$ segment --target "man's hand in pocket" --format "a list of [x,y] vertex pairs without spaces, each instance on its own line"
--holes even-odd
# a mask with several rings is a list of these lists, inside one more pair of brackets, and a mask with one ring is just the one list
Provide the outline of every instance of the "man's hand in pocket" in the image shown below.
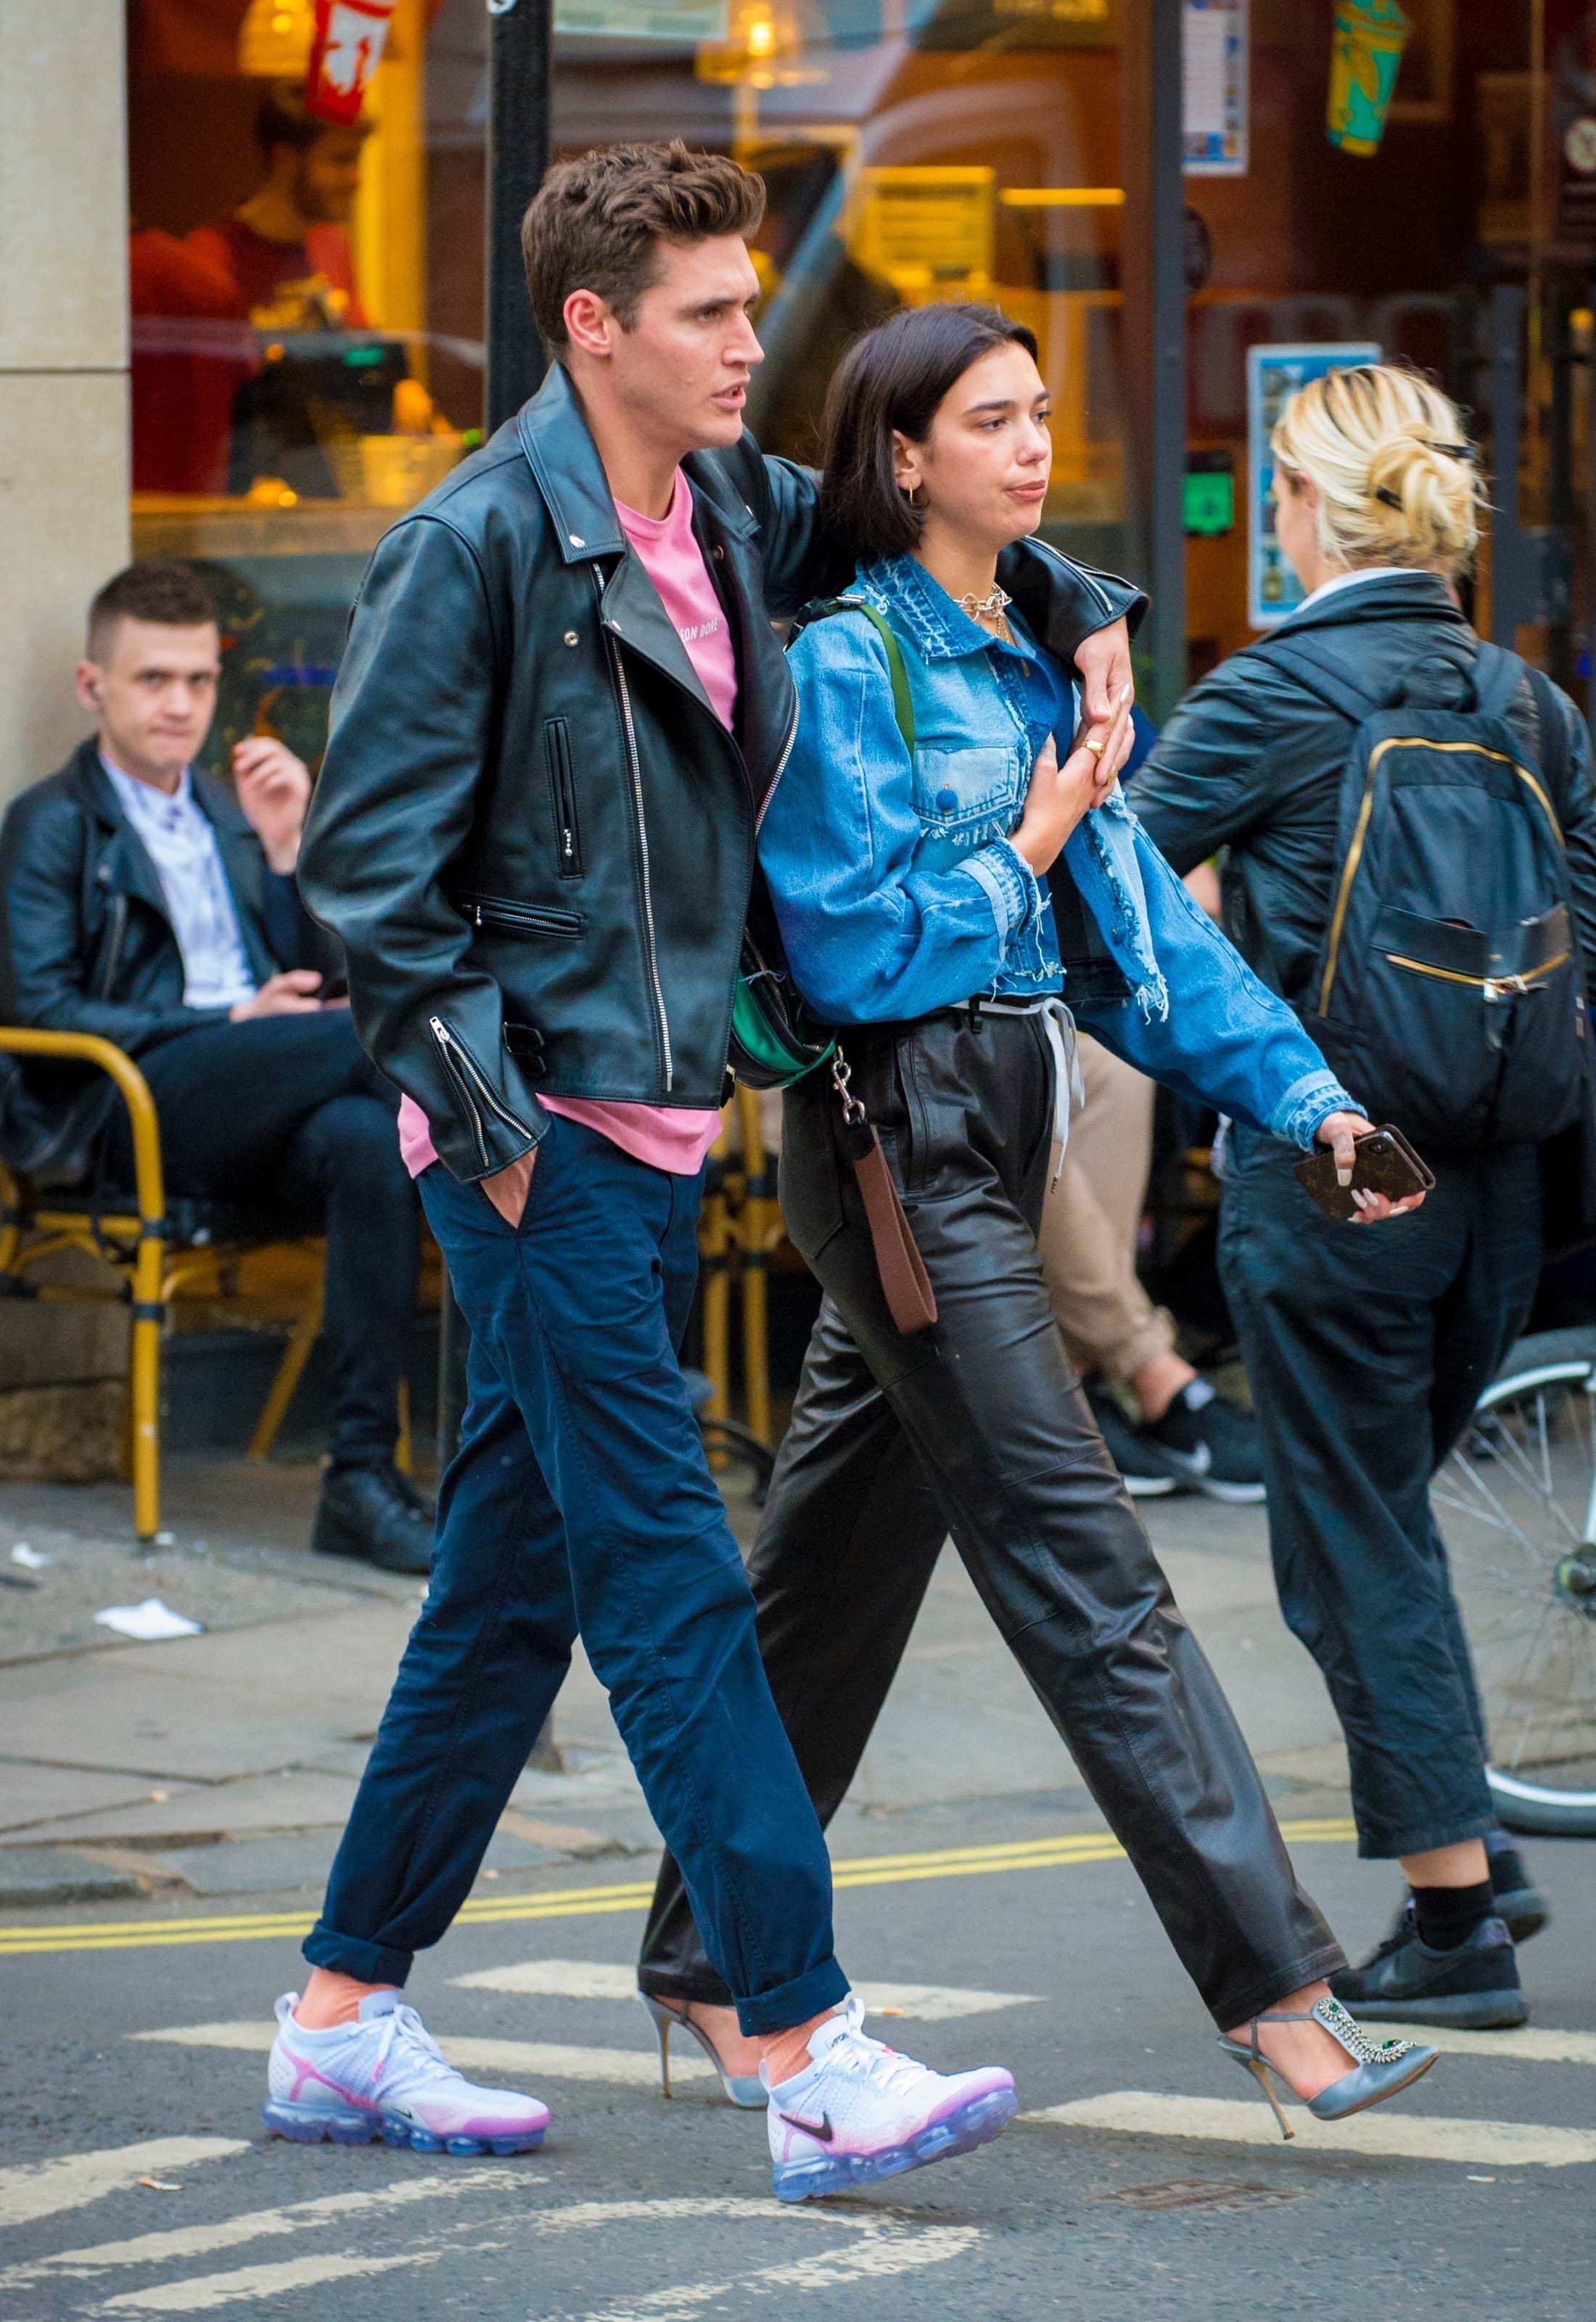
[[529,1193],[536,1156],[535,1147],[506,1168],[479,1181],[482,1189],[498,1213],[513,1230],[519,1226]]

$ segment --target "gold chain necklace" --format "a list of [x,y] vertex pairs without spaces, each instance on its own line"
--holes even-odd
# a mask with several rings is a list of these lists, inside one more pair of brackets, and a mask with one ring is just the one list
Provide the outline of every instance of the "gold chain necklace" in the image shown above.
[[1012,600],[1010,594],[996,584],[988,596],[979,599],[971,592],[966,592],[956,600],[962,609],[978,622],[990,621],[996,623],[1000,639],[1012,644],[1012,633],[1005,615],[1005,609]]

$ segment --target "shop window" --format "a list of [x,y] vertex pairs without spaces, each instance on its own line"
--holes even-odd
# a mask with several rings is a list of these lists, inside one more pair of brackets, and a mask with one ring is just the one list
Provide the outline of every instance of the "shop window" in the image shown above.
[[[240,733],[275,730],[314,762],[324,743],[327,702],[351,602],[367,556],[397,512],[433,488],[481,436],[485,20],[480,0],[395,0],[378,63],[352,122],[333,123],[310,111],[305,91],[317,17],[313,0],[131,0],[128,12],[133,533],[135,553],[187,555],[208,568],[229,641],[223,707],[208,748],[219,766]],[[369,0],[355,36],[383,19]]]

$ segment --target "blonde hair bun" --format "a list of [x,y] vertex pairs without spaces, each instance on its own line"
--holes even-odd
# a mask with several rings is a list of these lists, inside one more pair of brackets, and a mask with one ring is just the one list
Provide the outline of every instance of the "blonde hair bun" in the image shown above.
[[1473,449],[1457,408],[1447,396],[1418,374],[1391,364],[1329,373],[1307,384],[1286,404],[1270,441],[1278,465],[1315,483],[1318,493],[1318,534],[1322,554],[1349,567],[1385,564],[1455,573],[1471,562],[1478,540],[1478,511],[1484,496]]

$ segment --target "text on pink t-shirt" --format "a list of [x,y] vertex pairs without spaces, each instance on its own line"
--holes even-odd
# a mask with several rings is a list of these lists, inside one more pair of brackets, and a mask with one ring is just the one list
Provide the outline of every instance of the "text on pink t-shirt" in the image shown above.
[[[718,719],[731,730],[738,698],[735,653],[725,614],[693,529],[693,504],[690,486],[679,468],[666,516],[652,519],[616,501],[616,514],[631,545],[649,574]],[[540,1099],[545,1110],[586,1125],[640,1161],[670,1174],[695,1175],[721,1129],[719,1111],[544,1096]],[[398,1129],[401,1154],[412,1176],[418,1175],[437,1158],[426,1117],[407,1095],[399,1108]]]

